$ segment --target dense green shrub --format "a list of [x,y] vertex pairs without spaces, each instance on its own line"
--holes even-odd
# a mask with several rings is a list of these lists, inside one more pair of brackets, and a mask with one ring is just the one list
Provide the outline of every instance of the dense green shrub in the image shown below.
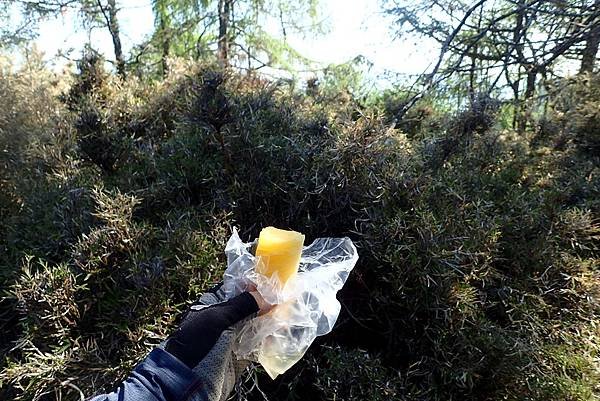
[[380,401],[401,398],[401,390],[400,386],[401,378],[398,372],[383,365],[380,358],[360,349],[344,349],[340,347],[324,347],[323,351],[318,358],[308,358],[307,365],[312,369],[320,373],[315,375],[313,384],[319,393],[319,397],[324,400],[345,400]]
[[571,141],[587,151],[597,154],[600,149],[600,113],[598,108],[600,101],[600,77],[596,74],[583,74],[564,80],[555,82],[550,86],[550,90],[555,93],[552,103],[552,117],[558,124],[562,135],[554,140]]
[[[330,99],[317,89],[304,96],[287,83],[236,74],[205,66],[189,66],[162,82],[120,81],[108,75],[96,80],[84,67],[61,102],[55,91],[41,87],[55,113],[15,149],[1,181],[9,190],[2,197],[2,276],[6,289],[0,325],[13,328],[0,337],[6,355],[0,377],[0,391],[6,398],[33,399],[40,396],[73,399],[109,388],[172,329],[176,315],[208,285],[220,280],[224,266],[223,247],[233,225],[240,227],[244,238],[253,238],[266,224],[305,231],[308,241],[319,236],[349,236],[357,243],[361,259],[340,297],[344,306],[337,329],[314,346],[303,362],[274,383],[259,373],[257,383],[273,399],[449,400],[484,399],[586,400],[598,395],[598,284],[599,193],[598,158],[592,151],[594,115],[578,111],[578,123],[566,124],[560,115],[577,112],[556,96],[556,115],[549,113],[544,136],[519,135],[496,124],[497,103],[483,96],[462,112],[447,114],[423,101],[423,114],[410,115],[418,122],[392,124],[381,112],[349,99]],[[548,136],[577,131],[577,138],[552,148]],[[32,122],[32,104],[23,96],[23,121]],[[10,72],[0,83],[13,92],[19,88]],[[261,392],[251,385],[245,397],[260,400]],[[593,93],[593,77],[581,85]],[[9,126],[12,116],[0,120]]]

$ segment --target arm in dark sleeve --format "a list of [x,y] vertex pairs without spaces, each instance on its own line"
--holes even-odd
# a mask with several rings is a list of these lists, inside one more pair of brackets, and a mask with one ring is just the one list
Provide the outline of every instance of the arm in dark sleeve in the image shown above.
[[195,399],[206,400],[201,381],[198,375],[192,370],[209,352],[225,329],[257,311],[258,307],[252,295],[247,292],[242,294],[226,302],[212,305],[199,310],[190,310],[176,332],[168,338],[164,349],[156,348],[134,369],[130,375],[113,393],[95,396],[89,401],[178,401],[188,399],[191,394],[195,394]]
[[157,347],[134,369],[126,380],[122,382],[114,392],[93,397],[90,401],[163,401],[186,400],[193,393],[197,394],[199,400],[207,400],[198,376],[188,367],[172,355]]

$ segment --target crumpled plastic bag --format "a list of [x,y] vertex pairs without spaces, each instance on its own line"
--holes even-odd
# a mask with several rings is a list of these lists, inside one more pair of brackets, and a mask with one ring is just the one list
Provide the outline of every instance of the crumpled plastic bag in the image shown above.
[[358,259],[357,249],[349,238],[320,238],[303,248],[298,274],[281,289],[276,274],[268,278],[254,270],[260,259],[251,252],[257,241],[246,243],[242,242],[235,228],[226,246],[227,265],[221,289],[227,300],[254,287],[269,304],[277,305],[269,312],[245,322],[239,329],[233,351],[238,359],[254,361],[259,362],[273,380],[300,360],[317,336],[329,333],[337,320],[341,307],[335,293],[341,289]]

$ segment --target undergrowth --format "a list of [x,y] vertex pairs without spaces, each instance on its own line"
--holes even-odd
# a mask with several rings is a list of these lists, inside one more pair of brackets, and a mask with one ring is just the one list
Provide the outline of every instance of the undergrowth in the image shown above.
[[[254,238],[262,227],[270,225],[303,231],[308,241],[321,236],[350,236],[358,246],[360,259],[340,297],[344,309],[333,333],[318,340],[304,360],[275,382],[258,374],[260,390],[248,388],[243,397],[261,400],[263,390],[270,399],[377,400],[588,400],[599,396],[598,267],[600,188],[597,145],[598,76],[563,83],[536,131],[520,135],[497,124],[498,103],[487,97],[454,114],[440,113],[425,99],[404,122],[391,123],[394,116],[344,97],[324,96],[317,85],[304,95],[286,83],[222,71],[211,65],[186,65],[161,82],[122,81],[102,70],[100,61],[91,56],[79,64],[80,71],[69,88],[59,87],[41,66],[15,71],[5,68],[0,77],[0,183],[0,277],[4,290],[0,308],[2,363],[0,390],[3,399],[76,399],[113,388],[143,356],[173,330],[175,317],[206,288],[219,280],[224,269],[223,247],[234,225],[245,239]],[[584,100],[573,105],[567,92]]]

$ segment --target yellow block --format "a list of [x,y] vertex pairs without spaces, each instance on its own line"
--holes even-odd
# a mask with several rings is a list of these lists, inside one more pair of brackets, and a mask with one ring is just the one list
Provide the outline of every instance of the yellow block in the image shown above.
[[257,267],[257,271],[266,276],[271,277],[276,271],[281,285],[283,285],[297,273],[304,241],[304,235],[294,231],[283,230],[272,227],[266,227],[260,233],[255,254],[259,259]]

